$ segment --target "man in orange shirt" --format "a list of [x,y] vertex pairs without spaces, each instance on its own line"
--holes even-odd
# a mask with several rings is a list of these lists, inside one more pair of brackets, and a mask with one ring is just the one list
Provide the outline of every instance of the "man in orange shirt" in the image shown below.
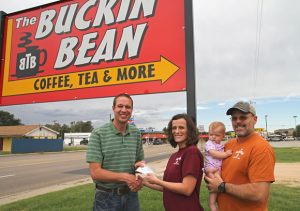
[[269,196],[270,184],[275,181],[274,175],[275,157],[274,152],[269,143],[256,133],[254,127],[257,121],[257,118],[255,108],[250,104],[246,102],[240,101],[233,106],[232,108],[228,109],[226,114],[231,116],[232,125],[237,137],[227,142],[224,150],[232,150],[233,155],[223,160],[221,177],[216,171],[215,178],[211,179],[206,176],[205,179],[208,182],[207,187],[212,192],[219,192],[218,197],[218,204],[220,211],[236,211],[240,210],[245,211],[266,211]]

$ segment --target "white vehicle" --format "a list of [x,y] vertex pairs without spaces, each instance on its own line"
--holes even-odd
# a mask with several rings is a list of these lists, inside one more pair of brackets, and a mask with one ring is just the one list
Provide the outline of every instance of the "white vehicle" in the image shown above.
[[288,137],[284,137],[283,140],[286,141],[294,141],[296,139],[292,136],[286,136]]
[[281,135],[269,135],[267,139],[269,141],[282,141],[283,140]]

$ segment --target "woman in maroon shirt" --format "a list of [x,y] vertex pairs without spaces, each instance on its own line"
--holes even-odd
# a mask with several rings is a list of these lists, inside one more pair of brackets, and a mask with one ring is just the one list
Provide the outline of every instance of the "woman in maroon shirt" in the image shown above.
[[176,153],[172,154],[169,160],[162,180],[158,178],[153,174],[149,174],[143,178],[144,185],[155,190],[162,191],[163,193],[163,202],[166,211],[202,211],[203,209],[200,203],[199,198],[200,187],[203,174],[203,157],[197,146],[198,140],[198,131],[192,119],[187,114],[176,114],[170,121],[168,125],[168,139],[170,143],[174,148],[178,146],[179,149]]

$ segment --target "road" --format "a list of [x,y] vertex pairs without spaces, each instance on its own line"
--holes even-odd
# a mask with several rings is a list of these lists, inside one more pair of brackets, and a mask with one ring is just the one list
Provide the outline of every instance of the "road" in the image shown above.
[[[85,151],[79,151],[75,152],[53,153],[30,154],[24,155],[18,155],[0,156],[0,199],[3,198],[20,193],[51,186],[63,184],[72,181],[89,178],[88,165],[85,161]],[[151,162],[158,160],[167,158],[175,150],[166,144],[154,146],[150,145],[144,145],[146,161]]]
[[4,196],[26,191],[54,185],[72,180],[77,180],[88,176],[87,165],[84,160],[85,152],[74,152],[70,153],[55,153],[33,154],[0,157],[0,198]]
[[[41,194],[56,190],[62,189],[68,187],[68,182],[74,187],[74,183],[81,184],[76,181],[85,181],[90,182],[88,168],[88,166],[85,161],[85,151],[78,151],[76,152],[52,153],[17,155],[0,156],[0,205],[32,196]],[[145,157],[150,166],[159,163],[158,167],[162,173],[166,164],[167,159],[171,153],[177,150],[171,147],[167,144],[162,145],[144,145]],[[274,147],[300,147],[300,141],[287,141],[285,142],[269,142]],[[198,145],[202,150],[205,144],[202,143]]]

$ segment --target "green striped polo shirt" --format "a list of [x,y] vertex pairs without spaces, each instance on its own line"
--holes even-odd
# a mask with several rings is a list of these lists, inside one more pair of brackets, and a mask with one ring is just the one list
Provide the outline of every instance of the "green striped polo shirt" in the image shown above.
[[[111,122],[105,124],[102,126],[93,130],[90,136],[88,144],[88,148],[86,156],[87,163],[101,163],[103,168],[115,172],[126,172],[134,175],[134,164],[138,161],[144,160],[144,153],[142,144],[140,131],[136,127],[131,125],[127,125],[125,134],[123,135],[117,130]],[[104,187],[109,188],[114,188],[125,184],[97,181],[93,181],[96,183]]]

